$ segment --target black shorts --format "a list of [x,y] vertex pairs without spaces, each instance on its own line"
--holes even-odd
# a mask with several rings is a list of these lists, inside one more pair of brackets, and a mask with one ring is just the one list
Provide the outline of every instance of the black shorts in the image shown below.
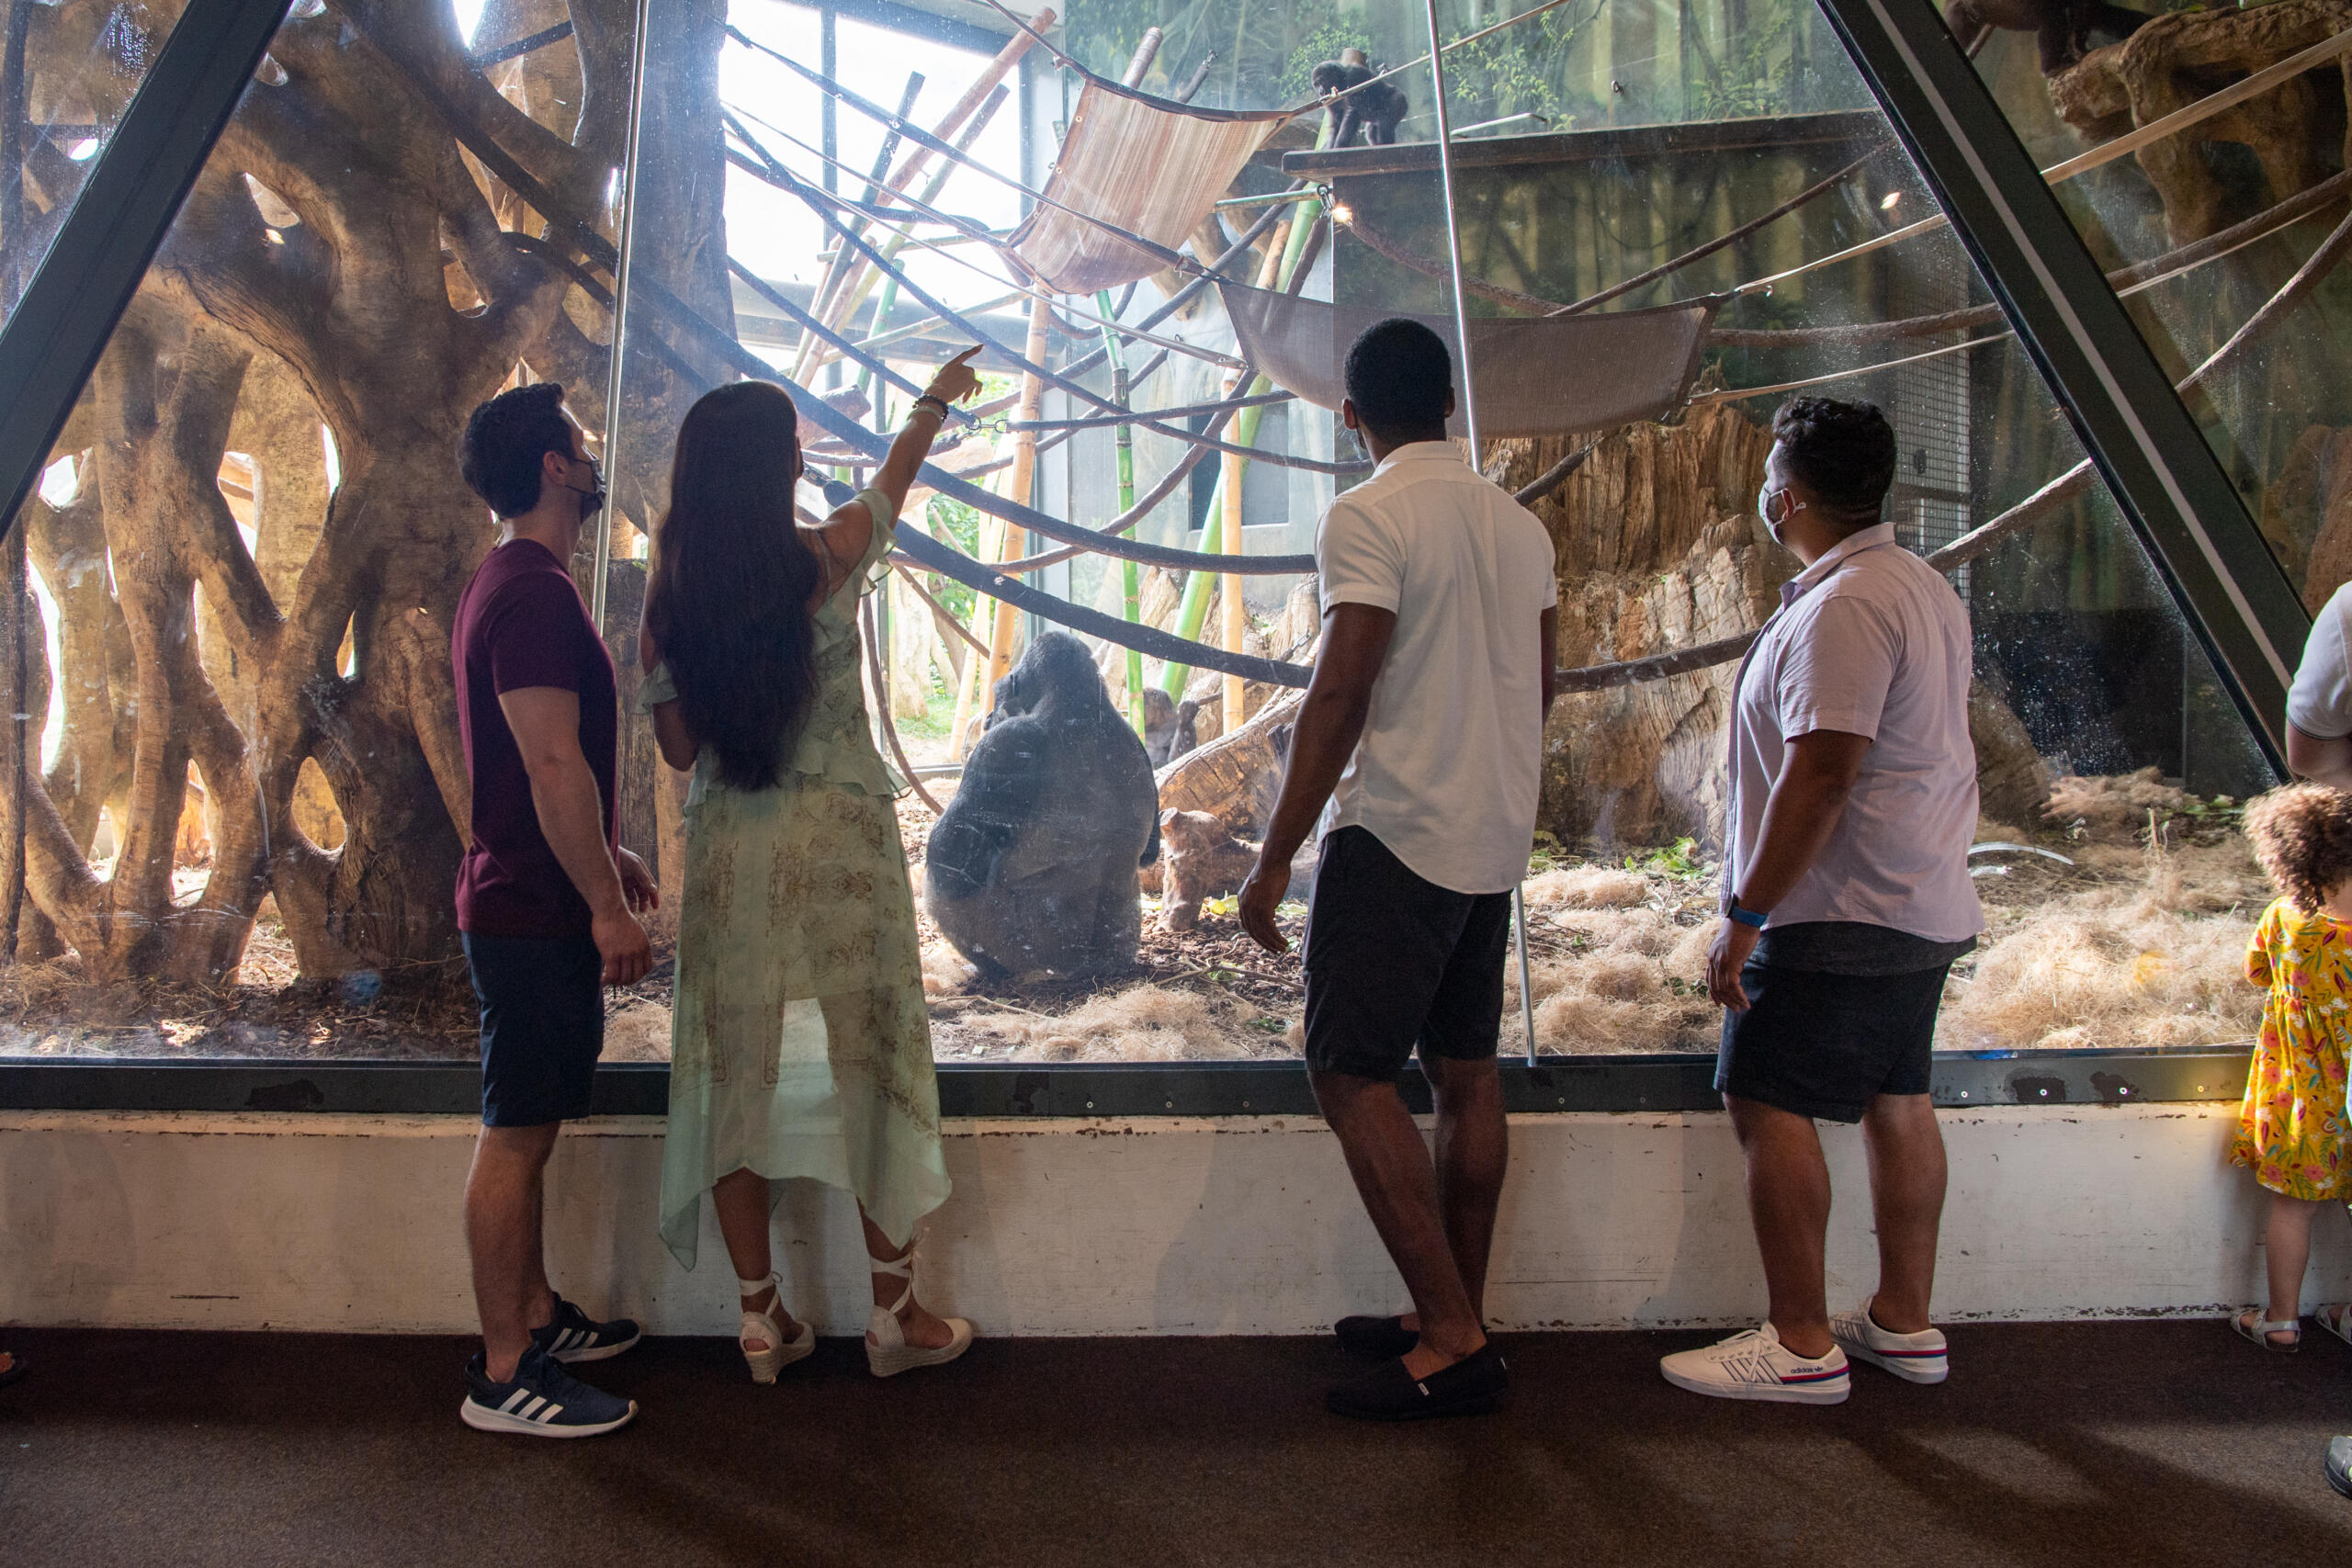
[[1857,976],[1763,965],[1750,961],[1740,976],[1752,1005],[1724,1014],[1714,1085],[1718,1091],[1813,1118],[1843,1122],[1859,1122],[1871,1100],[1878,1095],[1918,1095],[1929,1092],[1934,1030],[1950,963],[1897,975]]
[[483,1124],[522,1128],[589,1115],[595,1065],[602,1050],[605,1020],[601,957],[592,937],[509,938],[467,932],[462,940],[480,1008]]
[[1304,943],[1306,1059],[1310,1069],[1393,1081],[1413,1053],[1465,1060],[1490,1058],[1496,1054],[1503,1003],[1503,968],[1511,899],[1508,892],[1471,896],[1438,886],[1412,872],[1367,829],[1349,825],[1325,838]]

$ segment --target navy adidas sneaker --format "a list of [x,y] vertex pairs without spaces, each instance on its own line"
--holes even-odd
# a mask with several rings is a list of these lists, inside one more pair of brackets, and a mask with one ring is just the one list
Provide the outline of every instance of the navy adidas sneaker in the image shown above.
[[591,1320],[583,1311],[557,1294],[554,1299],[555,1312],[550,1323],[532,1332],[534,1345],[565,1364],[610,1359],[635,1346],[642,1335],[635,1320],[619,1319],[600,1323]]
[[484,1354],[478,1350],[467,1364],[469,1393],[460,1407],[461,1419],[475,1429],[562,1438],[588,1437],[613,1431],[631,1420],[639,1411],[636,1403],[599,1391],[571,1377],[549,1352],[536,1344],[520,1357],[513,1381],[499,1382],[487,1378]]

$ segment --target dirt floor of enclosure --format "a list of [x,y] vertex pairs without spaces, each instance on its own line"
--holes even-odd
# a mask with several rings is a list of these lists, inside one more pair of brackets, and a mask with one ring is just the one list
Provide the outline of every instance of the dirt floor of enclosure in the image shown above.
[[[2045,821],[2033,829],[1984,822],[1973,863],[1989,927],[1977,953],[1956,964],[1938,1042],[1945,1049],[2207,1045],[2250,1038],[2258,1024],[2263,994],[2241,977],[2245,940],[2269,896],[2226,801],[2198,801],[2149,772],[2057,783]],[[469,1059],[476,1053],[474,1001],[460,972],[301,980],[274,911],[266,906],[235,984],[213,989],[157,980],[90,983],[74,958],[0,970],[0,1054],[38,1057]],[[1191,932],[1164,932],[1149,898],[1136,968],[1107,983],[1027,977],[984,984],[923,918],[921,924],[937,1058],[969,1063],[1281,1058],[1297,1056],[1302,992],[1296,957],[1266,955],[1241,932],[1228,899],[1212,900]],[[1701,979],[1717,896],[1716,870],[1684,844],[1633,854],[1573,853],[1545,841],[1526,887],[1538,1048],[1550,1055],[1711,1050],[1719,1019]],[[610,1000],[606,1060],[655,1062],[668,1057],[672,963],[664,952],[651,975]],[[1504,1052],[1524,1051],[1515,966],[1508,966]],[[905,840],[919,874],[929,815],[910,801],[902,807]],[[1282,924],[1296,944],[1305,906],[1285,905]]]

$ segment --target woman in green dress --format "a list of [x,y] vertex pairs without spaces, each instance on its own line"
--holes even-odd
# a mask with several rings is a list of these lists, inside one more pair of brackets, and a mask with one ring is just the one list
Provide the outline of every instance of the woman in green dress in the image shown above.
[[892,800],[901,789],[871,740],[861,682],[855,599],[882,579],[899,511],[950,404],[977,389],[969,352],[943,366],[866,490],[813,527],[797,523],[793,497],[802,468],[792,399],[770,382],[740,382],[708,392],[684,419],[673,459],[670,510],[656,532],[644,614],[640,705],[650,713],[664,760],[694,776],[685,808],[686,865],[677,953],[669,1117],[661,1201],[661,1234],[682,1265],[694,1266],[703,1191],[710,1190],[741,1296],[741,1348],[757,1382],[814,1349],[815,1330],[784,1310],[771,1267],[770,1214],[781,1181],[810,1178],[856,1197],[873,1271],[866,1356],[876,1376],[955,1359],[971,1343],[970,1325],[935,1316],[914,1301],[913,1225],[948,1196],[913,903]]

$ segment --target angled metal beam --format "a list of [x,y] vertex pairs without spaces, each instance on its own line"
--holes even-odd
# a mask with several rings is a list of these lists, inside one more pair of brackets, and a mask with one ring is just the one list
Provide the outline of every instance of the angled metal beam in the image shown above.
[[0,513],[11,528],[75,401],[287,11],[288,0],[189,0],[88,176],[71,211],[0,333]]
[[1932,7],[1917,0],[1819,0],[1824,13],[1838,31],[2151,557],[2274,765],[2284,775],[2284,697],[2311,622],[2222,466],[1983,81]]

